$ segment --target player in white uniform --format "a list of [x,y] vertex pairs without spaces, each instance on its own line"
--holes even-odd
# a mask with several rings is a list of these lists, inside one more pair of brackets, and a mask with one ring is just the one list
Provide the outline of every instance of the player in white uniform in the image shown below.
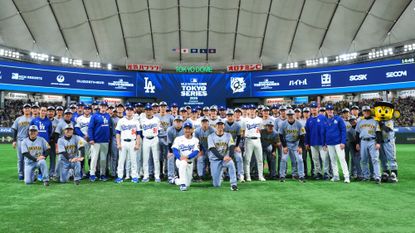
[[[88,128],[91,117],[91,106],[87,105],[85,106],[84,107],[84,114],[76,118],[75,132],[78,136],[82,137],[86,142],[89,142],[88,133]],[[90,159],[90,145],[89,143],[85,143],[84,147],[85,153],[85,159]],[[84,159],[81,163],[81,171],[83,175],[86,175],[87,173],[86,167],[84,161],[85,161]]]
[[119,120],[116,127],[116,135],[117,147],[119,151],[118,165],[117,170],[117,177],[115,181],[117,183],[123,182],[124,170],[124,165],[127,158],[130,160],[132,181],[134,184],[139,182],[138,176],[137,161],[137,151],[140,147],[140,137],[139,133],[141,130],[139,122],[134,118],[134,108],[130,105],[126,105],[126,116]]
[[199,144],[199,140],[193,136],[193,125],[189,122],[185,122],[183,126],[184,128],[184,135],[177,137],[174,141],[172,146],[173,152],[176,158],[176,165],[178,169],[179,173],[179,178],[175,181],[177,185],[180,185],[180,190],[185,192],[190,185],[192,178],[194,158],[198,155],[199,151],[198,144]]
[[261,136],[260,131],[260,127],[262,119],[256,116],[255,111],[255,105],[250,105],[248,112],[248,117],[243,121],[242,126],[243,134],[245,138],[245,169],[246,181],[251,182],[250,169],[250,165],[252,154],[254,153],[257,161],[258,173],[258,177],[260,181],[265,181],[265,178],[263,176],[263,160],[262,147],[260,138]]
[[198,128],[201,127],[201,121],[198,117],[198,113],[197,109],[192,109],[191,112],[191,117],[187,120],[191,122],[195,130],[196,129]]
[[[153,111],[151,105],[148,104],[144,107],[146,116],[140,120],[142,130],[143,138],[143,164],[144,176],[142,182],[149,182],[149,164],[150,152],[154,155],[159,155],[159,145],[158,132],[161,127],[159,118],[153,116]],[[155,180],[157,183],[161,182],[160,177],[160,167],[159,156],[153,156],[154,170]]]

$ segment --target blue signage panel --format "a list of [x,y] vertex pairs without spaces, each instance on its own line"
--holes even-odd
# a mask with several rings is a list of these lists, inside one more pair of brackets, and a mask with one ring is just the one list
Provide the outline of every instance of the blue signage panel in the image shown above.
[[102,96],[135,96],[136,92],[136,77],[135,73],[129,72],[120,72],[98,71],[83,69],[55,67],[2,61],[0,63],[0,89],[21,91],[55,93],[72,94]]

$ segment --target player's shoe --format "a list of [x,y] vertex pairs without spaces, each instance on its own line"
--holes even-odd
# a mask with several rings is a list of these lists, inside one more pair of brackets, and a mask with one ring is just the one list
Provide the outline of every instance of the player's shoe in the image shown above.
[[280,182],[285,182],[285,177],[281,177],[279,178]]
[[100,178],[100,180],[105,182],[106,181],[109,179],[104,175],[101,175]]
[[350,183],[350,178],[345,178],[344,183]]
[[398,179],[395,173],[393,172],[391,172],[391,175],[389,177],[389,181],[393,183],[397,183],[398,181]]
[[175,180],[177,179],[174,177],[173,178],[169,178],[168,181],[169,184],[174,185],[176,184]]
[[125,179],[126,180],[130,180],[130,176],[126,176]]
[[123,179],[118,177],[115,179],[115,183],[122,183],[123,181]]
[[199,183],[204,181],[203,180],[200,176],[196,176],[194,180],[195,183]]
[[232,185],[231,187],[231,191],[238,191],[239,190],[237,186],[238,185]]
[[295,180],[299,179],[298,178],[298,176],[294,174],[293,176],[292,174],[292,179]]
[[75,180],[74,183],[75,185],[79,185],[80,184],[80,180]]
[[389,174],[387,172],[383,172],[383,173],[381,177],[381,181],[383,182],[387,182],[389,179]]
[[247,182],[251,182],[252,180],[250,179],[252,178],[247,176],[246,179]]
[[376,185],[377,184],[381,184],[381,179],[377,178],[375,180]]
[[185,184],[181,184],[180,187],[180,191],[187,191],[187,186]]
[[135,183],[139,183],[139,179],[137,178],[133,178],[132,177],[131,182]]
[[44,186],[49,186],[49,181],[45,181],[43,182]]
[[89,179],[90,179],[91,182],[95,182],[96,180],[96,176],[95,175],[91,175]]
[[19,181],[23,181],[24,180],[24,176],[20,175],[19,174],[18,179]]
[[155,179],[156,184],[157,183],[161,183],[161,179],[160,178],[156,178],[158,179]]
[[301,177],[297,180],[301,183],[305,183],[306,181],[304,177]]
[[324,181],[326,181],[330,180],[330,177],[328,175],[324,175],[323,178]]
[[329,181],[334,182],[336,182],[340,180],[338,177],[334,177]]
[[149,178],[143,178],[142,181],[144,183],[148,183],[149,182]]
[[261,177],[260,176],[259,181],[263,182],[267,180],[263,177]]
[[40,182],[44,181],[43,180],[43,178],[42,174],[38,174],[37,176],[37,180]]
[[245,182],[244,175],[239,175],[238,180],[240,181],[238,182],[244,183]]

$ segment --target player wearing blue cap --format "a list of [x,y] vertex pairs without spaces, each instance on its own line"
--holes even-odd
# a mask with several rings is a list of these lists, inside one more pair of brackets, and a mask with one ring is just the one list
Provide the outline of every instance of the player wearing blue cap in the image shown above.
[[323,149],[328,151],[330,157],[331,165],[333,172],[333,176],[332,181],[339,181],[339,175],[337,161],[338,157],[343,172],[344,178],[344,183],[350,183],[348,166],[347,165],[345,158],[346,131],[346,126],[343,119],[339,116],[334,114],[334,106],[330,104],[326,106],[327,118],[325,124],[325,140],[324,138],[325,145]]
[[170,126],[167,130],[167,135],[168,149],[169,151],[167,157],[167,173],[168,181],[170,184],[174,184],[175,172],[175,158],[173,152],[172,146],[175,139],[176,138],[180,136],[184,135],[183,122],[183,118],[180,116],[176,116],[173,123],[173,126]]
[[193,137],[193,126],[189,121],[183,124],[184,130],[184,135],[176,138],[175,139],[172,146],[173,153],[176,159],[176,165],[178,169],[179,178],[175,180],[175,183],[180,186],[180,191],[187,191],[191,183],[192,179],[193,167],[194,159],[199,152],[199,147],[198,149],[199,142],[197,138]]
[[107,164],[107,156],[112,133],[112,123],[110,115],[106,113],[108,106],[106,102],[102,102],[99,107],[99,112],[95,113],[91,118],[88,128],[89,143],[91,144],[91,158],[90,177],[90,181],[93,182],[96,180],[96,173],[98,158],[100,162],[100,180],[105,181],[107,180],[106,174]]
[[[323,148],[325,137],[324,124],[326,120],[325,116],[318,114],[317,103],[313,101],[310,105],[310,111],[312,115],[310,117],[307,121],[305,126],[306,130],[306,135],[305,142],[307,146],[307,149],[311,149],[312,156],[314,167],[314,172],[313,176],[315,179],[319,179],[323,178],[328,181],[329,177],[329,162],[328,153]],[[320,157],[324,164],[324,178],[323,175],[322,168],[320,162]]]
[[30,104],[24,104],[23,107],[23,116],[18,117],[14,122],[12,126],[13,131],[14,129],[13,144],[13,148],[17,149],[17,161],[18,179],[23,181],[24,177],[24,156],[22,155],[21,148],[21,144],[24,139],[28,136],[28,129],[33,118],[31,116],[31,108]]

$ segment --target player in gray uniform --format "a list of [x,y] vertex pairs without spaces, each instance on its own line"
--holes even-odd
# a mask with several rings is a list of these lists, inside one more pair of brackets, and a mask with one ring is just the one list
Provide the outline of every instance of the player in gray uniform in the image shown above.
[[41,172],[43,177],[43,182],[45,186],[49,186],[49,174],[47,166],[46,159],[50,152],[50,147],[47,141],[43,138],[38,136],[38,127],[35,125],[31,125],[29,128],[29,136],[22,140],[21,145],[21,154],[25,157],[24,162],[24,180],[26,184],[30,184],[34,182],[34,170],[38,168]]
[[[49,177],[53,177],[55,175],[56,161],[56,142],[52,136],[50,139],[50,143],[49,143],[51,148],[49,157],[50,161],[49,170]],[[46,109],[48,110],[47,116],[52,123],[52,132],[55,132],[57,125],[59,122],[59,120],[55,118],[55,116],[56,110],[54,106],[50,106]]]
[[362,109],[364,118],[357,123],[356,130],[357,134],[358,142],[356,146],[356,150],[360,152],[363,177],[363,181],[368,181],[370,177],[369,176],[369,168],[368,166],[369,158],[371,159],[373,166],[373,170],[376,184],[381,184],[380,168],[379,161],[379,150],[381,146],[382,134],[379,124],[371,115],[371,111],[369,106],[363,106]]
[[[383,172],[382,177],[382,181],[389,181],[394,183],[398,182],[398,166],[396,158],[395,132],[394,131],[394,119],[388,120],[383,120],[379,122],[380,127],[382,132],[382,138],[380,152],[380,159]],[[394,105],[389,102],[377,102],[373,107],[382,106],[387,106],[394,110]]]
[[288,117],[287,121],[283,122],[279,130],[280,139],[283,147],[282,152],[283,152],[281,160],[280,169],[280,181],[283,182],[285,181],[286,169],[287,160],[289,154],[293,154],[297,160],[298,171],[299,181],[301,182],[305,182],[304,177],[304,168],[302,156],[302,149],[304,142],[305,129],[303,125],[294,119],[294,111],[290,108],[287,113]]
[[60,182],[65,184],[69,179],[69,170],[72,169],[74,170],[74,183],[78,186],[82,177],[81,174],[81,166],[80,162],[84,160],[85,151],[84,148],[85,141],[79,136],[74,134],[74,128],[72,124],[67,124],[64,128],[64,136],[58,139],[58,153],[60,157],[60,161],[61,165]]
[[362,172],[360,163],[361,159],[360,158],[360,154],[356,149],[357,140],[356,135],[356,129],[357,121],[355,116],[350,116],[349,118],[349,122],[351,126],[347,131],[347,142],[349,145],[349,152],[351,157],[351,161],[350,172],[352,178],[355,179],[361,180],[362,178]]
[[[117,170],[119,154],[119,151],[117,147],[116,136],[116,131],[114,130],[112,132],[111,142],[111,146],[110,144],[111,149],[109,154],[108,161],[109,174],[113,177],[117,177]],[[117,105],[116,111],[116,115],[111,118],[112,120],[113,129],[114,129],[116,128],[118,121],[124,117],[124,107],[121,103]],[[129,165],[128,168],[130,167]]]
[[277,179],[276,160],[276,154],[277,146],[280,141],[278,134],[274,129],[274,121],[270,119],[264,124],[265,128],[266,129],[261,129],[261,141],[263,152],[264,157],[267,161],[269,173],[268,175],[268,179],[275,180]]
[[171,184],[175,184],[175,157],[173,154],[173,148],[172,150],[173,143],[175,139],[176,138],[184,135],[183,122],[183,118],[179,115],[175,117],[173,124],[173,126],[170,126],[167,130],[167,141],[168,145],[167,164],[167,172],[168,182]]
[[[350,130],[351,126],[349,119],[350,119],[350,111],[348,108],[344,108],[341,113],[341,117],[344,121],[346,128],[346,132]],[[348,167],[350,168],[350,161],[352,159],[350,156],[351,152],[350,151],[350,146],[346,136],[345,153],[345,159]],[[352,169],[348,169],[350,170]]]
[[17,163],[18,179],[23,181],[24,177],[24,158],[22,154],[21,149],[22,142],[27,136],[28,138],[28,130],[30,123],[33,119],[30,115],[31,111],[31,107],[30,104],[24,104],[23,107],[23,113],[24,115],[17,118],[14,122],[12,126],[12,128],[14,131],[13,144],[13,148],[16,149],[17,147]]
[[[63,118],[60,119],[57,125],[52,138],[53,138],[54,142],[58,143],[57,142],[60,137],[63,137],[64,133],[64,129],[67,124],[73,124],[72,120],[72,112],[68,109],[67,108],[64,112]],[[56,181],[60,180],[59,179],[60,173],[61,175],[60,168],[61,164],[60,159],[62,157],[58,156],[57,161],[56,168],[53,179]]]
[[241,182],[244,181],[244,172],[243,161],[242,152],[240,147],[241,143],[241,127],[240,123],[236,122],[235,123],[234,115],[234,111],[230,109],[226,113],[227,118],[224,124],[225,128],[224,127],[224,131],[231,134],[233,139],[235,142],[235,150],[234,157],[237,169],[237,172],[238,178]]
[[197,169],[198,177],[196,178],[196,182],[201,182],[203,177],[205,176],[206,166],[207,168],[208,152],[208,136],[213,133],[215,132],[215,128],[213,128],[210,124],[209,120],[206,116],[201,119],[201,127],[197,128],[194,132],[194,136],[199,140],[199,146],[200,150],[199,154],[196,159],[197,159]]
[[217,114],[218,112],[218,108],[214,105],[210,107],[210,111],[209,114],[210,112],[209,121],[209,125],[214,128],[216,127],[216,123],[219,118]]
[[[303,153],[303,158],[304,170],[305,178],[309,177],[308,176],[308,165],[307,156],[309,155],[311,167],[310,172],[311,170],[311,175],[314,174],[314,164],[310,150],[307,150],[307,147],[304,145],[303,149],[302,147]],[[302,109],[302,119],[301,117],[298,121],[305,127],[306,123],[310,116],[310,108],[306,107]]]
[[155,115],[160,121],[161,128],[158,135],[159,139],[160,163],[160,167],[163,175],[168,177],[168,172],[167,157],[169,149],[167,137],[167,129],[173,125],[174,117],[171,115],[167,113],[167,103],[163,101],[159,104],[160,108],[160,113],[159,113]]
[[212,177],[213,187],[221,187],[222,176],[224,168],[227,168],[230,179],[231,189],[233,191],[237,191],[238,189],[237,185],[236,170],[234,162],[233,163],[235,148],[235,143],[231,134],[224,132],[224,119],[218,119],[216,126],[216,132],[209,135],[208,138],[208,144],[209,154],[210,168]]

